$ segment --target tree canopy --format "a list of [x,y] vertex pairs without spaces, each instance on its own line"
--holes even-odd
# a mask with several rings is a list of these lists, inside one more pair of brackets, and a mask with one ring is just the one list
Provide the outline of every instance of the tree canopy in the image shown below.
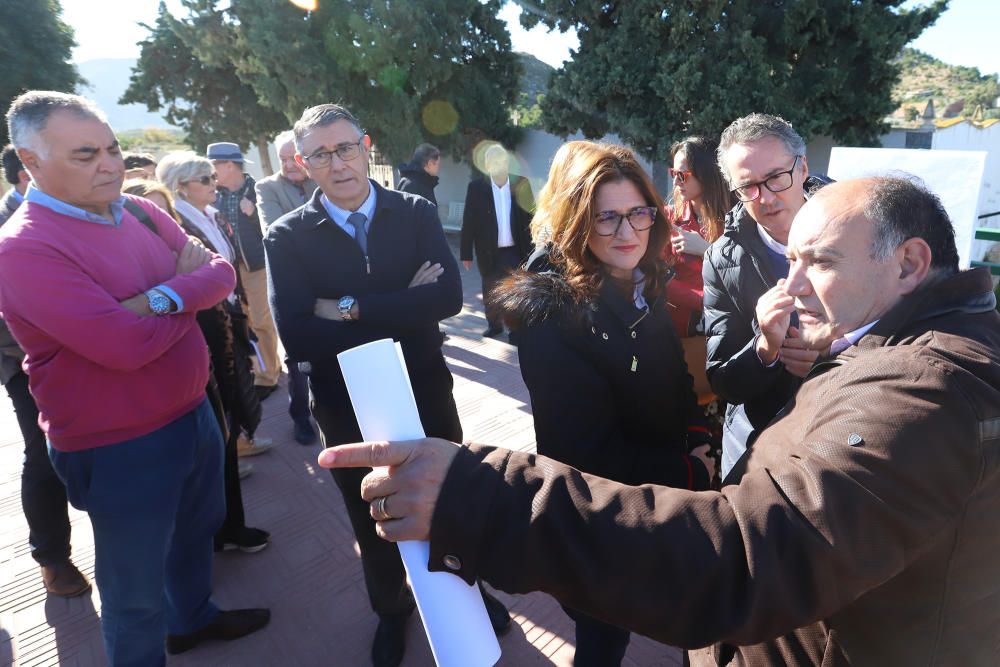
[[[13,99],[27,90],[51,90],[72,93],[82,81],[76,68],[70,61],[72,49],[75,45],[73,31],[61,18],[62,9],[58,0],[3,0],[0,4],[0,42],[3,46],[3,56],[0,60],[0,114],[5,115]],[[0,121],[0,147],[8,142],[6,123]]]
[[[185,0],[188,17],[171,17],[162,5],[158,21],[146,43],[124,101],[144,102],[152,109],[168,106],[168,118],[195,136],[222,136],[218,128],[229,128],[228,137],[240,143],[263,131],[273,133],[275,117],[282,128],[290,127],[306,107],[325,102],[341,102],[356,114],[384,154],[395,160],[407,159],[415,146],[425,140],[459,156],[485,137],[513,144],[518,135],[508,116],[516,100],[519,68],[505,25],[497,16],[501,0],[438,0],[366,2],[362,0],[321,0],[316,11],[305,13],[288,3],[265,0],[231,0],[223,10],[217,0]],[[246,134],[235,131],[240,123],[249,126]]]
[[803,136],[828,135],[851,145],[874,145],[885,130],[883,118],[893,112],[892,89],[900,74],[896,58],[903,46],[932,24],[947,6],[947,0],[935,0],[929,6],[903,10],[904,0],[699,0],[630,0],[624,3],[601,0],[539,0],[526,5],[520,21],[528,28],[540,22],[562,30],[576,28],[581,43],[574,57],[555,73],[542,107],[545,127],[564,136],[577,130],[593,138],[613,131],[650,158],[664,157],[671,143],[688,134],[718,135],[733,119],[754,111],[775,113],[789,120]]

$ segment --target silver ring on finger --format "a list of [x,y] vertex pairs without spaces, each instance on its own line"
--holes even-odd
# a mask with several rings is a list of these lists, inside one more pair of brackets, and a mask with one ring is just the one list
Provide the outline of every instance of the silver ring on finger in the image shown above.
[[386,508],[387,496],[381,496],[375,501],[376,521],[390,520],[393,518],[387,510]]

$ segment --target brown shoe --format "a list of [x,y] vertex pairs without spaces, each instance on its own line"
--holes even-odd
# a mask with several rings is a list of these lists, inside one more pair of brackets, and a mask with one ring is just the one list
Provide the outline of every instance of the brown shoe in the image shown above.
[[90,583],[82,573],[70,562],[41,566],[41,574],[46,591],[50,594],[66,598],[77,597],[89,591],[91,587]]

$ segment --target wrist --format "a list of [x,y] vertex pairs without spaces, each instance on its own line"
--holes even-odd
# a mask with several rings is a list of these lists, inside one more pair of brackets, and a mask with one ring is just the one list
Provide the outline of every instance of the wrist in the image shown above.
[[780,356],[780,346],[772,347],[769,343],[766,337],[762,334],[758,334],[754,345],[756,354],[763,366],[770,367],[774,365],[778,360]]

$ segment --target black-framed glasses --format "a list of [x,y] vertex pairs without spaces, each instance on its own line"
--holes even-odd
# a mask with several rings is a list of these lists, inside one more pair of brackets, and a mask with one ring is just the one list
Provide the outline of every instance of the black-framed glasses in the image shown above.
[[751,202],[760,197],[762,191],[761,186],[766,187],[770,192],[775,193],[781,192],[787,190],[792,187],[794,180],[793,173],[801,156],[797,154],[790,169],[773,174],[763,181],[742,185],[732,190],[741,202]]
[[654,224],[658,208],[650,206],[636,207],[623,214],[613,211],[604,211],[597,214],[594,223],[594,232],[600,236],[612,236],[616,235],[623,221],[626,220],[635,232],[639,232],[647,230]]
[[361,155],[361,145],[364,139],[364,135],[356,142],[341,144],[331,151],[321,150],[303,158],[312,168],[322,168],[330,165],[334,154],[335,154],[343,161],[350,161],[355,159]]
[[689,170],[678,170],[673,168],[669,168],[668,172],[671,178],[679,183],[683,184],[687,179],[693,175],[693,172]]
[[189,180],[183,182],[186,183],[197,182],[204,186],[208,186],[218,181],[218,177],[216,173],[212,173],[212,174]]

